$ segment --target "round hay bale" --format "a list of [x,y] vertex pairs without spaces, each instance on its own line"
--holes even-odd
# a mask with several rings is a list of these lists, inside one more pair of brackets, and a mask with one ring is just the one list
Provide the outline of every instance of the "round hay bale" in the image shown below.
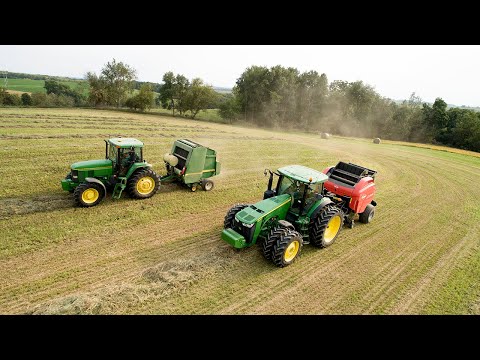
[[172,166],[176,166],[178,163],[178,159],[175,155],[167,153],[164,156],[164,161],[171,165]]
[[323,131],[320,135],[322,139],[329,139],[331,136],[331,134],[327,133],[323,133]]
[[381,139],[379,138],[374,138],[373,141],[374,144],[380,144],[381,143]]

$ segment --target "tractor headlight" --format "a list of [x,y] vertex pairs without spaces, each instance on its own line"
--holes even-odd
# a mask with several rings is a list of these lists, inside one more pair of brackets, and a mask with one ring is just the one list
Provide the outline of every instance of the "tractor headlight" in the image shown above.
[[79,180],[78,179],[78,170],[72,170],[71,172],[72,176],[72,180],[75,181]]
[[243,226],[249,228],[250,228],[254,226],[254,224],[248,224],[242,223]]

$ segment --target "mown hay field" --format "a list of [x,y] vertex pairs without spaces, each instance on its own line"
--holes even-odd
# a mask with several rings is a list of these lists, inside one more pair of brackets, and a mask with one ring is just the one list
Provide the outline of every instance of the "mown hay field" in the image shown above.
[[[0,314],[363,314],[409,314],[438,313],[480,314],[480,186],[480,157],[447,149],[425,148],[385,142],[377,146],[369,139],[332,138],[325,140],[314,134],[262,130],[160,116],[101,110],[0,108]],[[336,164],[339,160],[356,163],[377,170],[377,211],[373,222],[367,225],[359,224],[353,229],[344,228],[334,245],[322,250],[306,245],[294,264],[280,270],[264,260],[258,247],[236,251],[220,239],[225,212],[235,203],[260,201],[267,182],[262,170],[292,164],[301,164],[319,169]],[[176,185],[163,185],[153,198],[133,201],[125,195],[119,200],[107,199],[94,208],[75,208],[71,194],[61,190],[60,181],[67,173],[72,162],[104,157],[104,139],[120,135],[137,138],[145,142],[144,156],[160,174],[164,174],[163,153],[170,151],[174,139],[187,138],[218,150],[223,172],[214,178],[215,188],[210,192],[198,191],[193,193]]]

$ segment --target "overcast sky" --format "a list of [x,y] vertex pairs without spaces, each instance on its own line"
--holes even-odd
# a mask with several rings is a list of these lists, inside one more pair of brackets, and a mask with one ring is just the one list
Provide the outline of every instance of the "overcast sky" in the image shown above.
[[104,64],[114,58],[118,61],[123,61],[136,69],[140,81],[160,82],[164,73],[170,71],[183,74],[189,78],[199,77],[211,85],[223,87],[233,87],[236,80],[246,68],[252,65],[270,66],[279,65],[295,67],[301,71],[315,70],[320,73],[326,73],[329,82],[336,80],[356,81],[361,80],[373,86],[381,95],[394,99],[406,99],[413,91],[425,101],[433,102],[436,97],[441,97],[448,103],[457,105],[480,106],[480,46],[434,46],[426,45],[404,46],[395,45],[391,46],[301,45],[284,46],[260,45],[246,46],[230,45],[204,46],[198,45],[156,46],[40,46],[11,46],[0,45],[0,70],[50,75],[56,75],[82,78],[87,71],[99,72]]

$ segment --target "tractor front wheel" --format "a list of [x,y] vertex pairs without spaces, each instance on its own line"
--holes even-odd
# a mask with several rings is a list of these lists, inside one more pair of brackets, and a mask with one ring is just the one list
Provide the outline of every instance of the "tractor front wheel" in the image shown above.
[[235,204],[227,213],[224,219],[224,227],[225,229],[234,227],[233,226],[233,221],[235,217],[236,214],[245,208],[249,206],[249,204]]
[[267,237],[266,237],[262,243],[262,253],[266,260],[271,260],[272,258],[272,254],[274,245],[275,245],[280,238],[281,236],[285,235],[287,229],[283,227],[279,226],[272,228],[271,230]]
[[290,265],[297,258],[301,251],[303,244],[303,240],[302,235],[298,232],[294,230],[288,228],[283,230],[284,231],[279,237],[276,243],[274,244],[272,252],[272,259],[274,264],[279,267],[284,267]]
[[143,199],[152,197],[158,190],[160,185],[160,178],[153,170],[149,169],[141,169],[133,174],[129,179],[127,183],[127,191],[130,197],[138,199]]
[[313,220],[310,226],[310,231],[309,235],[311,243],[317,247],[324,248],[333,244],[343,225],[344,215],[341,209],[333,205],[326,205]]
[[359,214],[359,221],[363,223],[367,224],[371,222],[374,216],[375,212],[375,208],[372,204],[368,204],[366,208],[363,212]]
[[96,205],[101,202],[105,194],[103,187],[97,183],[93,183],[85,182],[80,184],[75,188],[74,193],[74,198],[75,202],[78,206],[85,207],[91,207]]
[[203,179],[201,183],[203,190],[208,191],[212,190],[214,186],[213,180]]

